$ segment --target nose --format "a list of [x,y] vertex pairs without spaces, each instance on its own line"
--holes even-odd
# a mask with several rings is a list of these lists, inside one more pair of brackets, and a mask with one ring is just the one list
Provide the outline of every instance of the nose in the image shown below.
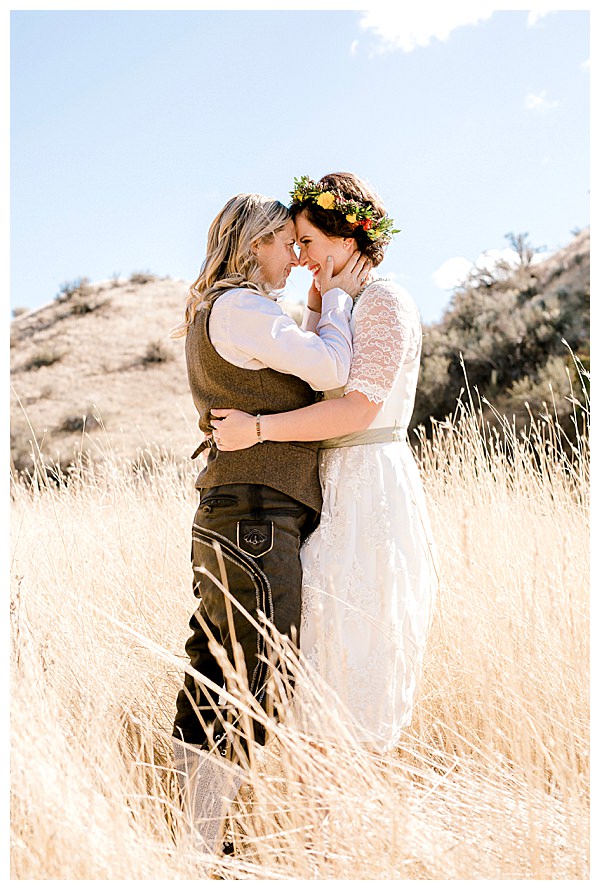
[[290,249],[291,256],[292,258],[290,264],[290,265],[294,266],[298,266],[299,264],[299,259],[297,255],[294,247],[292,246]]
[[306,266],[308,262],[307,250],[305,245],[300,245],[300,251],[299,262],[300,266]]

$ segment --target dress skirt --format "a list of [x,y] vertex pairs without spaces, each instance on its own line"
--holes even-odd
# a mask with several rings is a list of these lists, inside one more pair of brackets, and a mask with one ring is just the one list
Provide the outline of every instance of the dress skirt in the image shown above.
[[[330,705],[350,724],[353,737],[381,754],[397,745],[401,732],[410,722],[421,674],[421,667],[437,589],[434,549],[421,480],[413,454],[406,440],[327,449],[320,452],[320,470],[324,501],[320,524],[305,543],[300,554],[303,571],[301,645],[303,656],[326,683]],[[313,706],[302,714],[313,734],[330,735],[332,722],[322,719]]]

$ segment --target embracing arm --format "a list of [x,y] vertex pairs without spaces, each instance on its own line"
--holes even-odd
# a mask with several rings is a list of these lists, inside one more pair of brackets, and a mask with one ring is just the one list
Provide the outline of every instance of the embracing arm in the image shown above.
[[352,359],[352,338],[349,325],[352,305],[351,297],[358,292],[362,275],[369,261],[356,250],[341,271],[333,275],[333,261],[329,257],[321,279],[323,290],[322,311],[317,317],[315,331],[301,330],[292,318],[285,314],[277,303],[252,291],[235,288],[218,301],[211,314],[209,332],[213,346],[220,355],[234,365],[254,369],[267,367],[279,372],[294,375],[305,381],[316,391],[333,389],[344,385],[347,381]]
[[[276,441],[318,441],[363,430],[370,426],[382,403],[390,393],[400,369],[407,358],[414,359],[418,356],[421,335],[418,314],[410,299],[403,298],[399,290],[391,284],[374,284],[365,293],[357,309],[354,356],[349,379],[342,398],[326,400],[297,410],[280,414],[268,414],[261,417],[261,438]],[[237,410],[212,410],[216,439],[219,450],[235,450],[257,444],[256,418]]]
[[[358,391],[352,391],[337,399],[329,399],[293,411],[276,414],[263,415],[260,420],[262,439],[281,442],[290,441],[317,441],[363,430],[369,426],[379,410],[380,404],[369,400],[367,396]],[[212,416],[217,438],[224,437],[226,441],[218,446],[219,450],[227,451],[248,448],[257,443],[256,420],[255,416],[236,410],[225,409],[221,410],[213,409]]]

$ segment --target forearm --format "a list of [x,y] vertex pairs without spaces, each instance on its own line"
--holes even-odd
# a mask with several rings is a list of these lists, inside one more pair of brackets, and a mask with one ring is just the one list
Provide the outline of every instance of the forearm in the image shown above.
[[377,403],[371,402],[362,393],[353,392],[337,399],[328,399],[300,409],[279,414],[265,415],[261,416],[261,432],[264,439],[281,442],[290,441],[318,441],[363,430],[370,425],[380,407]]
[[321,367],[317,363],[311,371],[311,378],[307,374],[305,378],[314,389],[321,391],[344,386],[349,376],[352,358],[352,337],[349,324],[352,306],[352,300],[341,288],[334,288],[324,295],[322,309],[316,325],[318,339],[326,353],[326,365],[321,360]]
[[209,336],[216,351],[231,364],[256,370],[267,368],[304,379],[315,391],[324,391],[345,385],[349,374],[352,358],[352,338],[350,327],[352,298],[340,288],[331,288],[324,298],[322,314],[316,316],[315,332],[304,331],[274,302],[254,292],[241,289],[233,289],[219,298],[211,311],[209,323]]
[[330,290],[323,298],[323,311],[317,318],[314,332],[300,330],[292,320],[282,315],[269,326],[262,325],[260,330],[249,331],[251,323],[258,325],[258,318],[247,320],[246,336],[252,333],[252,342],[247,345],[254,357],[264,362],[267,367],[299,377],[307,382],[314,390],[321,391],[332,389],[345,385],[349,374],[352,358],[352,337],[350,329],[352,298],[338,287]]

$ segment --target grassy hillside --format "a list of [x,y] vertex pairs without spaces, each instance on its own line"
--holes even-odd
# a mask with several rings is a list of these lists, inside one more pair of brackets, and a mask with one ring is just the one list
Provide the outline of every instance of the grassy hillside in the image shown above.
[[[575,354],[584,370],[589,370],[590,330],[590,243],[589,229],[578,234],[568,246],[540,263],[535,263],[535,253],[521,244],[521,265],[514,270],[501,265],[491,273],[481,271],[456,291],[441,321],[425,328],[420,377],[412,425],[424,424],[429,427],[431,417],[441,421],[456,410],[457,401],[467,382],[483,398],[487,399],[499,414],[515,419],[517,427],[529,426],[532,414],[537,417],[549,410],[558,415],[568,432],[573,430],[569,420],[575,398],[582,398],[578,369],[571,352]],[[482,413],[492,423],[496,423],[495,413],[484,404]]]
[[[94,458],[102,457],[103,439],[98,435],[101,423],[109,435],[111,446],[117,452],[131,456],[148,441],[157,442],[181,456],[193,450],[195,439],[193,406],[189,399],[182,342],[168,340],[169,329],[179,318],[187,287],[183,281],[162,280],[151,278],[81,286],[39,309],[14,319],[11,330],[11,449],[14,462],[18,468],[31,465],[30,445],[32,430],[46,457],[67,464],[80,448],[89,449]],[[86,433],[94,432],[93,441]]]

